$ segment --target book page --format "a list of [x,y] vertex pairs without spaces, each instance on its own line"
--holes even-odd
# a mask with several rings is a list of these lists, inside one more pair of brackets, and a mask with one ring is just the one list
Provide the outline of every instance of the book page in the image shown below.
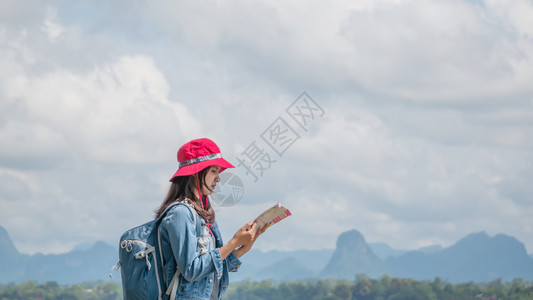
[[255,222],[257,222],[257,227],[258,229],[265,225],[269,227],[291,215],[291,212],[281,204],[279,203],[278,203],[272,207],[264,212],[255,219]]

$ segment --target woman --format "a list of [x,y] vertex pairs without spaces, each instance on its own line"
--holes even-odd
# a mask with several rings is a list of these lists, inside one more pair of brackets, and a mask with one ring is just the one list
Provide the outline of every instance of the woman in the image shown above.
[[219,147],[212,141],[206,138],[193,140],[180,147],[177,154],[179,164],[179,168],[170,180],[171,186],[165,200],[156,212],[158,218],[170,205],[180,200],[190,207],[179,205],[173,206],[164,217],[160,225],[161,235],[161,245],[164,262],[164,279],[167,286],[171,286],[172,281],[178,280],[178,284],[174,286],[175,299],[221,299],[229,283],[228,271],[237,271],[241,263],[238,259],[251,248],[256,239],[267,227],[257,229],[255,222],[249,222],[237,231],[231,240],[224,245],[215,218],[215,213],[208,200],[208,196],[211,195],[219,179],[219,173],[234,166],[222,158]]

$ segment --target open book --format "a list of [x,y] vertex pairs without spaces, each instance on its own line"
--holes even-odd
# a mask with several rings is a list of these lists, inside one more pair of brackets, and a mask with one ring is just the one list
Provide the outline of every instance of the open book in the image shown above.
[[257,222],[257,227],[258,229],[265,225],[269,227],[278,222],[291,215],[291,212],[281,204],[279,203],[278,203],[272,207],[264,212],[255,219],[255,222]]

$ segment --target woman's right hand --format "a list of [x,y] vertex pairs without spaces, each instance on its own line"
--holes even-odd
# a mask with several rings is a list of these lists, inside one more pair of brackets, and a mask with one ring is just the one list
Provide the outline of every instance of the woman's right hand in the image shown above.
[[237,248],[247,244],[254,240],[256,233],[257,224],[254,222],[249,222],[239,229],[228,243],[219,248],[222,259],[224,259],[232,252]]
[[237,231],[232,239],[237,246],[238,247],[249,243],[255,238],[257,223],[252,221],[246,224]]

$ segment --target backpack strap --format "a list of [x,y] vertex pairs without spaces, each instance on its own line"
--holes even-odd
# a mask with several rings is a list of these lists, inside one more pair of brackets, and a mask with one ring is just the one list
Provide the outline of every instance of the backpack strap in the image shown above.
[[177,289],[179,284],[179,273],[180,275],[179,269],[177,269],[168,288],[166,292],[166,294],[170,296],[169,300],[172,299],[172,300],[175,299],[177,293]]
[[188,198],[184,200],[171,204],[169,207],[168,206],[158,219],[159,224],[158,225],[158,240],[159,252],[162,264],[163,267],[164,263],[164,260],[162,251],[161,232],[159,225],[162,219],[172,208],[178,205],[184,205],[189,208],[190,211],[193,216],[194,220],[195,230],[198,231],[196,228],[197,226],[197,214],[193,206],[188,202]]
[[[158,239],[159,253],[161,261],[161,266],[164,267],[164,259],[162,251],[161,232],[159,225],[162,219],[170,209],[178,205],[184,205],[188,207],[193,216],[194,220],[195,230],[198,236],[197,223],[197,213],[192,205],[188,201],[188,199],[184,199],[184,200],[171,204],[161,215],[158,219],[159,224],[158,225]],[[180,271],[178,266],[176,271],[167,289],[166,294],[170,296],[169,300],[174,300],[177,292],[177,288],[179,284],[179,279]],[[165,278],[166,274],[163,270],[163,278],[166,282]]]

